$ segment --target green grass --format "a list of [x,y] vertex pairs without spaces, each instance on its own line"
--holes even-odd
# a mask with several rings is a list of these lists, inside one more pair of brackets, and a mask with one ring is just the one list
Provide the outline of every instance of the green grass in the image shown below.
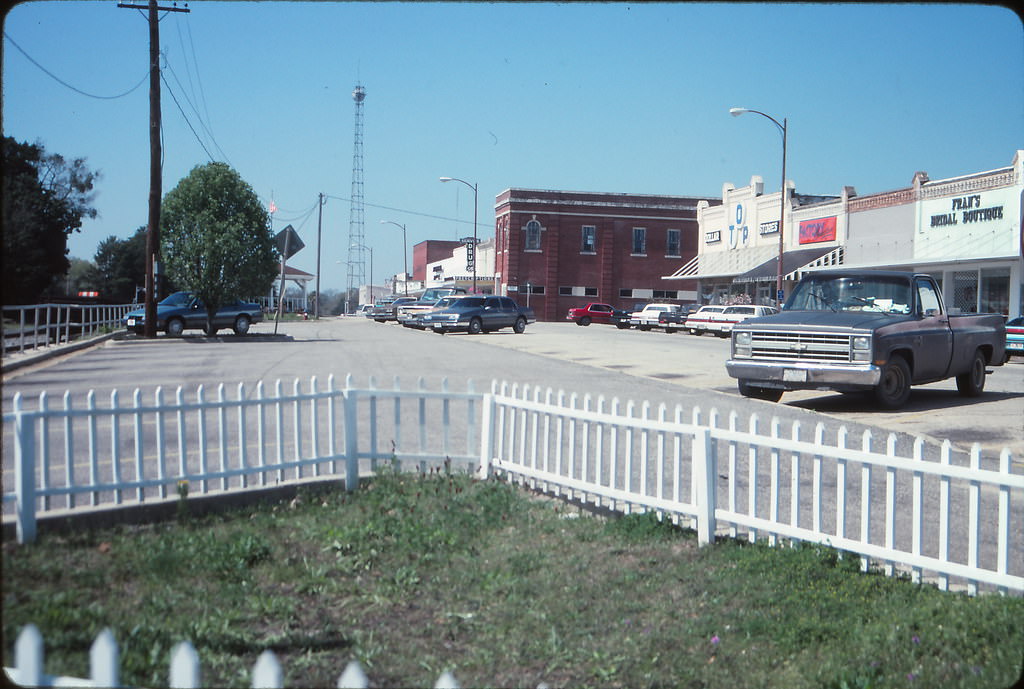
[[181,639],[191,639],[201,657],[204,686],[248,686],[258,654],[268,647],[279,654],[287,686],[333,686],[348,660],[359,659],[373,686],[431,686],[443,670],[451,670],[462,686],[551,687],[765,687],[847,689],[894,687],[1009,687],[1019,676],[1024,653],[1024,599],[987,595],[973,598],[858,570],[859,560],[823,547],[772,548],[730,541],[699,549],[693,534],[647,515],[602,519],[557,501],[536,498],[507,484],[443,472],[422,476],[386,472],[351,496],[339,491],[309,491],[293,501],[214,517],[191,518],[182,510],[177,522],[45,538],[29,548],[5,542],[3,560],[4,663],[11,666],[14,637],[24,624],[35,623],[44,634],[47,673],[87,676],[89,646],[102,627],[111,626],[121,647],[122,682],[137,686],[167,686],[170,648]]

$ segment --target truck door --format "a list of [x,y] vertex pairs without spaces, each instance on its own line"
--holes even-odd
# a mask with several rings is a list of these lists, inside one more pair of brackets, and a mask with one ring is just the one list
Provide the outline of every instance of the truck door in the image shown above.
[[935,285],[929,278],[915,278],[917,328],[914,334],[915,367],[914,380],[943,378],[948,370],[952,355],[952,334],[947,316],[944,311]]

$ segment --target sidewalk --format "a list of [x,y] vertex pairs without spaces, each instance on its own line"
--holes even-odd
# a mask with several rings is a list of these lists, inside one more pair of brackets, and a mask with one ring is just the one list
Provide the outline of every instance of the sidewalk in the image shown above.
[[119,331],[85,338],[61,344],[30,348],[23,351],[13,351],[2,357],[2,373],[6,375],[14,371],[51,359],[105,343],[119,334],[123,334],[123,331]]

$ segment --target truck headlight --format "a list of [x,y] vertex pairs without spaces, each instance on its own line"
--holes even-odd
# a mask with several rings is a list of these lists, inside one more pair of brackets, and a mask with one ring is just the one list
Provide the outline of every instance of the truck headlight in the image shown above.
[[734,333],[734,342],[733,353],[735,357],[742,357],[747,358],[752,356],[752,334],[748,331],[739,331]]
[[856,336],[852,338],[852,361],[857,362],[867,362],[871,360],[872,340],[871,336]]

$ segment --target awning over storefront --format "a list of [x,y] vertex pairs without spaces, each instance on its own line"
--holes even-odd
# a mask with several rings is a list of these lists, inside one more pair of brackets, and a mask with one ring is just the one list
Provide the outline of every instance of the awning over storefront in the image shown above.
[[[817,247],[786,252],[783,256],[783,274],[786,279],[791,279],[790,274],[795,273],[833,252],[837,253],[837,260],[833,263],[841,263],[842,248],[832,245],[822,247]],[[777,257],[773,257],[754,268],[734,278],[733,283],[765,282],[774,280],[777,276]]]

